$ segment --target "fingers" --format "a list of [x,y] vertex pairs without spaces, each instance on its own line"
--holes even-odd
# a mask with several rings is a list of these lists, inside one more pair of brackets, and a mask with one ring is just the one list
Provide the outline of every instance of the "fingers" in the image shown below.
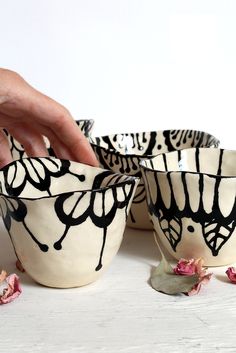
[[4,167],[6,165],[12,161],[12,158],[10,150],[9,145],[7,138],[5,134],[1,129],[0,132],[0,168]]
[[94,153],[89,143],[86,138],[78,127],[75,122],[75,129],[80,130],[75,134],[73,143],[67,141],[67,144],[64,143],[62,136],[58,137],[56,130],[58,133],[58,128],[53,131],[48,127],[41,127],[44,136],[45,136],[49,139],[51,147],[52,147],[57,157],[61,159],[67,159],[76,161],[94,166],[98,166],[99,165]]
[[[43,135],[47,137],[50,141],[50,145],[53,149],[57,157],[57,158],[64,159],[72,160],[91,165],[98,166],[98,163],[95,157],[93,159],[89,158],[89,153],[91,148],[86,139],[83,135],[81,131],[79,131],[79,135],[81,138],[86,140],[86,144],[84,145],[79,142],[81,141],[77,139],[75,148],[72,147],[71,149],[64,145],[54,132],[47,128],[40,126],[34,129],[26,124],[15,124],[7,129],[10,134],[23,146],[27,156],[32,157],[43,157],[48,156],[48,151],[46,147]],[[0,158],[2,158],[2,166],[12,161],[11,155],[7,139],[3,131],[0,136],[1,140],[0,145]],[[77,144],[79,146],[78,156],[76,153]],[[0,165],[1,167],[1,160]]]
[[53,145],[55,146],[55,150],[59,151],[58,146],[60,149],[60,153],[62,152],[61,147],[66,150],[72,160],[87,164],[94,166],[98,166],[99,165],[91,146],[86,138],[74,121],[63,120],[63,117],[59,123],[57,121],[54,133],[57,139],[57,143]]
[[[34,155],[39,156],[47,154],[41,135],[47,136],[58,157],[64,159],[69,159],[92,165],[93,166],[98,166],[98,162],[92,149],[88,141],[82,133],[80,129],[75,122],[67,109],[52,99],[39,92],[32,87],[20,76],[12,71],[0,69],[0,115],[0,126],[4,126],[19,142],[23,144],[28,155]],[[20,128],[19,122],[23,125],[29,129]]]
[[29,114],[33,115],[34,119],[45,129],[45,136],[47,136],[51,143],[58,157],[65,159],[70,159],[97,167],[99,165],[94,153],[88,141],[70,114],[68,110],[58,103],[37,91],[34,91],[34,94],[31,100],[30,110]]
[[25,151],[28,157],[43,157],[48,156],[48,152],[43,138],[41,134],[37,131],[30,127],[24,124],[18,125],[20,124],[18,124],[8,128],[8,132],[22,145],[23,145]]
[[[46,147],[43,135],[47,137],[50,141],[50,145],[53,149],[57,157],[58,158],[63,159],[74,160],[82,163],[89,164],[94,166],[98,166],[96,158],[93,160],[89,159],[89,150],[86,151],[87,141],[81,131],[79,131],[79,136],[86,140],[85,148],[79,148],[79,152],[77,156],[74,148],[70,149],[65,145],[61,141],[54,132],[49,129],[39,125],[36,130],[30,127],[25,123],[23,124],[15,124],[7,129],[10,134],[23,146],[27,156],[32,157],[41,157],[48,156],[48,151]],[[5,157],[5,164],[8,164],[9,157],[6,151],[9,151],[8,141],[6,139],[5,150],[5,152],[1,149],[0,153],[3,159]],[[5,140],[6,138],[5,133],[2,138]],[[88,143],[88,148],[91,149],[90,145]],[[78,145],[79,144],[79,140],[77,140]],[[10,157],[11,155],[10,151],[9,153]]]
[[64,144],[69,151],[71,151],[74,160],[77,160],[83,163],[88,164],[93,166],[97,166],[99,165],[91,146],[86,138],[77,125],[74,120],[69,120],[58,117],[56,121],[55,120],[56,129],[54,130],[58,138],[62,136]]

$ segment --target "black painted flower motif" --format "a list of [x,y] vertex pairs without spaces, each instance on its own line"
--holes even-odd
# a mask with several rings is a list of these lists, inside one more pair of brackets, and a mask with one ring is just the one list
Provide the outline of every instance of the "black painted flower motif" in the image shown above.
[[[47,191],[48,195],[51,195],[50,189],[51,181],[51,177],[57,178],[69,173],[70,161],[65,160],[61,160],[50,158],[46,158],[42,159],[38,158],[25,158],[12,163],[5,167],[3,171],[5,188],[8,195],[19,196],[25,188],[26,184],[30,184],[38,190],[43,191]],[[77,177],[82,181],[84,180],[84,176],[78,175]]]

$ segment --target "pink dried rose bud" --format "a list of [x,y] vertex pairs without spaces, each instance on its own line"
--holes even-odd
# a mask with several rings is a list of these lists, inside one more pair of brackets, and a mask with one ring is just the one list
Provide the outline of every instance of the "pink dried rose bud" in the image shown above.
[[198,283],[194,285],[192,289],[187,293],[186,294],[190,296],[190,295],[194,295],[198,293],[201,289],[201,285],[204,284],[208,283],[212,275],[212,273],[207,273],[207,268],[203,267],[204,262],[202,258],[198,258],[200,259],[192,259],[188,260],[184,259],[180,259],[175,268],[174,269],[175,274],[180,275],[187,276],[198,275],[199,277]]
[[179,275],[185,275],[190,276],[196,274],[200,274],[203,270],[203,259],[199,258],[200,259],[189,259],[191,260],[181,259],[179,260],[175,268],[174,267],[174,272]]
[[236,268],[234,267],[229,267],[226,272],[227,275],[229,279],[232,283],[236,284]]
[[9,303],[18,297],[21,293],[22,292],[19,281],[19,277],[15,274],[12,274],[8,276],[7,275],[5,271],[2,271],[0,275],[0,284],[3,285],[4,285],[4,289],[1,291],[0,289],[0,305]]

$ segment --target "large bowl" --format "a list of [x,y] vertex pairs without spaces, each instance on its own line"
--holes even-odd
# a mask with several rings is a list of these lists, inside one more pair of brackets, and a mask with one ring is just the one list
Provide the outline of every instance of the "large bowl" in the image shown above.
[[0,183],[1,187],[0,200],[0,206],[4,223],[9,234],[18,258],[26,271],[35,281],[47,286],[65,288],[85,285],[96,280],[107,267],[119,249],[122,240],[127,217],[138,181],[137,178],[119,174],[78,163],[47,157],[49,158],[24,158],[8,165],[0,171]]
[[[205,132],[190,130],[166,130],[164,131],[159,131],[132,133],[117,134],[113,135],[98,137],[91,137],[90,140],[93,148],[102,167],[113,171],[127,174],[141,178],[141,172],[139,164],[143,158],[151,158],[156,155],[170,151],[191,147],[218,147],[219,141],[215,137]],[[146,198],[143,180],[141,179],[134,198],[128,220],[128,225],[133,228],[148,229],[152,228],[148,215],[146,203]]]
[[236,261],[236,151],[232,151],[220,149],[194,148],[160,155],[152,159],[141,161],[141,167],[146,189],[149,212],[155,230],[165,248],[177,259],[184,258],[188,259],[203,257],[207,266],[217,266],[229,264]]
[[[25,151],[23,146],[12,136],[5,130],[5,132],[7,136],[13,160],[17,160],[21,158],[27,157],[27,155]],[[92,119],[79,119],[81,120],[76,120],[76,123],[80,128],[83,134],[88,138],[90,135],[94,124],[94,120]],[[45,137],[44,140],[50,156],[55,156],[55,154],[52,148],[51,148],[49,140]]]

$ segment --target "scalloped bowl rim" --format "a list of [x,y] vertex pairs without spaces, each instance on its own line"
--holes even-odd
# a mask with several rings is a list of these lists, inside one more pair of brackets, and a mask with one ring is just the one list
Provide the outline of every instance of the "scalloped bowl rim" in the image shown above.
[[[144,165],[145,161],[144,157],[139,164],[141,168],[141,169],[160,174],[166,174],[171,173],[180,174],[185,173],[199,175],[206,175],[210,177],[219,178],[223,179],[226,178],[232,179],[235,178],[236,180],[236,174],[231,176],[215,174],[203,172],[198,172],[187,170],[184,171],[169,169],[166,171],[160,170],[156,168],[154,168],[148,167]],[[190,148],[182,149],[185,151],[197,149],[208,150],[216,150],[221,151],[234,152],[236,156],[236,150],[233,150],[221,148],[217,148],[211,149],[206,147],[202,147],[200,148],[196,147],[194,148]],[[159,155],[153,156],[153,160],[155,158],[159,158],[163,155],[169,154],[172,153],[177,153],[178,151],[176,150],[164,153],[160,153]]]
[[[78,162],[73,161],[69,161],[76,164],[84,166],[89,169],[91,168],[104,172],[108,171],[109,172],[113,175],[121,175],[119,176],[127,177],[127,179],[120,182],[119,181],[114,184],[107,186],[105,186],[100,188],[92,189],[72,190],[55,194],[56,195],[47,195],[40,197],[24,197],[11,195],[1,192],[0,191],[0,196],[7,197],[5,198],[12,199],[31,200],[50,199],[63,195],[71,193],[75,193],[74,194],[83,192],[86,193],[90,193],[97,192],[105,190],[117,188],[115,187],[120,186],[131,183],[133,181],[139,181],[140,179],[139,177],[127,175],[125,174],[112,172],[111,170],[95,167]],[[4,171],[4,169],[13,165],[22,160],[39,159],[51,159],[61,161],[67,161],[69,160],[50,157],[24,157],[24,158],[17,160],[11,162],[4,167],[0,169],[0,173]]]
[[[150,134],[153,133],[161,133],[165,132],[176,131],[177,130],[182,132],[185,131],[190,131],[200,133],[202,133],[206,135],[210,135],[213,139],[214,138],[219,146],[220,140],[210,133],[205,131],[200,130],[188,129],[165,129],[163,130],[142,131],[136,132],[116,133],[106,135],[98,136],[90,136],[89,139],[91,145],[97,147],[114,155],[118,155],[124,157],[130,158],[135,157],[139,159],[150,159],[158,155],[156,154],[146,154],[148,155],[142,154],[144,155],[128,153],[124,154],[114,149],[108,148],[93,142],[93,139],[108,137],[111,137],[117,135],[125,135],[130,136],[131,134],[135,135],[139,134],[138,135],[146,133]],[[159,153],[162,154],[164,153]]]

